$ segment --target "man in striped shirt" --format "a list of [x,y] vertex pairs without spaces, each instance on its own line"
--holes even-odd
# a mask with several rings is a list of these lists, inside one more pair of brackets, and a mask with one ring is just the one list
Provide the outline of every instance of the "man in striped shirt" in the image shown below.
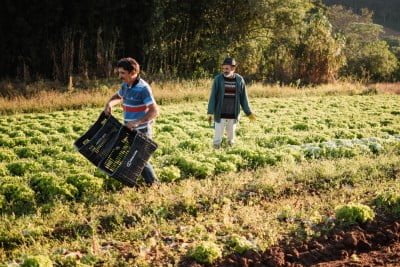
[[235,130],[236,124],[239,118],[240,106],[252,122],[256,119],[249,106],[245,82],[243,78],[239,74],[235,73],[236,65],[235,59],[231,58],[226,58],[222,64],[222,73],[216,76],[214,80],[208,105],[209,122],[211,122],[214,116],[215,128],[214,138],[213,142],[214,148],[220,148],[225,127],[226,128],[228,140],[228,145],[233,145],[235,140]]
[[[158,107],[153,96],[151,88],[139,75],[140,71],[140,67],[136,60],[132,58],[124,58],[118,61],[117,65],[119,77],[123,82],[121,87],[116,94],[114,94],[106,104],[104,112],[107,114],[111,114],[113,106],[122,103],[125,125],[130,129],[135,129],[146,134],[147,136],[152,137],[152,132],[151,125],[154,118],[158,116],[159,112]],[[142,175],[146,183],[150,185],[156,181],[156,176],[153,168],[149,162],[145,166]]]

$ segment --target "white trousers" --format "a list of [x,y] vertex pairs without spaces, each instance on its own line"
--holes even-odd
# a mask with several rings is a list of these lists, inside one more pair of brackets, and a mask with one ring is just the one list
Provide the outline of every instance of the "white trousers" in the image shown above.
[[225,127],[227,133],[228,141],[231,145],[232,143],[233,145],[235,137],[236,121],[235,119],[221,119],[220,123],[215,122],[215,129],[213,143],[215,145],[219,145],[221,144],[224,133]]

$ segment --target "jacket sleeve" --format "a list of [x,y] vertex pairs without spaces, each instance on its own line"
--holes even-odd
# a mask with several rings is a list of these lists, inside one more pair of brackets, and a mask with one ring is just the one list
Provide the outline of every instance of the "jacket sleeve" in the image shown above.
[[216,101],[218,85],[217,78],[215,78],[213,82],[213,83],[209,100],[208,105],[207,115],[208,114],[214,114],[215,112]]
[[252,114],[250,106],[248,100],[247,91],[246,86],[244,81],[243,79],[241,84],[242,88],[240,96],[240,103],[243,110],[246,115],[249,116],[251,114]]

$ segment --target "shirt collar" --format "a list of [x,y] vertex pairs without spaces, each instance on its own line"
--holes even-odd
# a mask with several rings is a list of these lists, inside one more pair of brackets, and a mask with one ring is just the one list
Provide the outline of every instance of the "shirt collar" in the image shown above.
[[139,82],[140,80],[140,76],[138,75],[136,79],[130,87],[128,83],[127,86],[128,88],[132,88],[136,86]]

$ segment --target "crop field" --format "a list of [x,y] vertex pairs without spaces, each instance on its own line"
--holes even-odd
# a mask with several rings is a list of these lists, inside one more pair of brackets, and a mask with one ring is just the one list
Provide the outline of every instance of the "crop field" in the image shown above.
[[[0,116],[0,264],[31,266],[29,262],[52,263],[56,266],[140,266],[193,265],[197,262],[227,264],[240,258],[249,251],[260,253],[287,240],[300,240],[304,242],[323,236],[336,227],[372,220],[382,214],[400,215],[400,95],[379,95],[351,96],[304,96],[280,98],[251,98],[251,106],[258,119],[255,123],[242,116],[237,128],[237,142],[231,147],[224,141],[221,149],[212,149],[213,128],[208,123],[206,113],[206,101],[162,105],[160,115],[154,124],[154,139],[160,146],[151,159],[161,184],[151,187],[127,188],[99,171],[74,149],[73,143],[99,116],[101,108],[89,108],[77,110],[7,115]],[[352,208],[363,213],[361,217],[347,215]],[[122,121],[121,109],[113,112]],[[349,258],[364,259],[355,252]],[[249,262],[257,257],[247,255]]]

